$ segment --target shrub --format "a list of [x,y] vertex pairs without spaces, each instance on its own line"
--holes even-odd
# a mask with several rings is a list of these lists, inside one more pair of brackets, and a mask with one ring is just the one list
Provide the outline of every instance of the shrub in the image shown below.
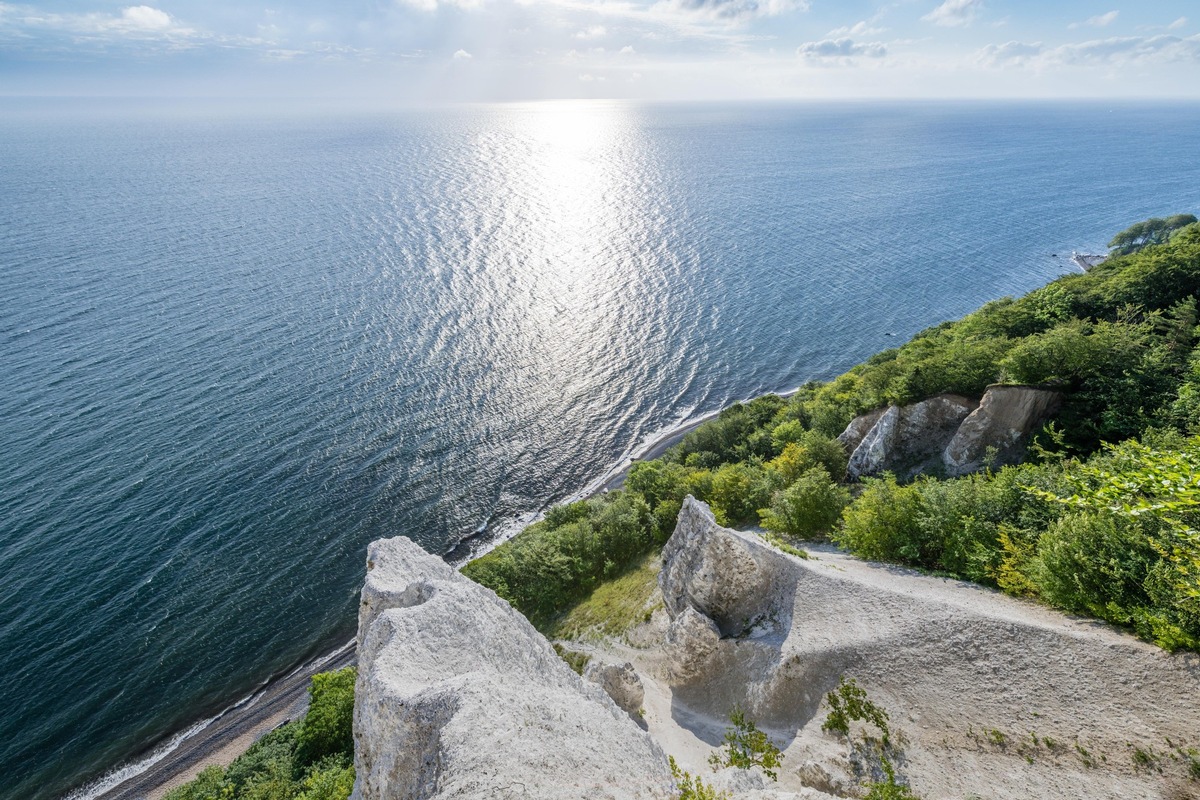
[[849,738],[850,732],[850,723],[854,721],[869,723],[879,730],[883,746],[887,747],[890,743],[889,717],[886,711],[869,699],[865,690],[858,686],[855,679],[842,676],[836,689],[826,694],[826,700],[831,709],[822,727],[823,731],[836,733]]
[[774,780],[778,779],[777,769],[781,766],[783,756],[781,751],[755,723],[747,718],[744,712],[739,706],[735,706],[730,714],[731,727],[724,734],[723,753],[715,753],[710,756],[709,762],[714,768],[733,767],[748,769],[754,766],[759,766],[767,776]]
[[813,538],[828,531],[840,517],[849,500],[849,491],[833,481],[823,467],[815,466],[804,473],[789,487],[776,493],[769,508],[760,511],[763,526],[769,530],[806,538]]
[[195,779],[170,791],[165,795],[164,800],[223,800],[230,796],[224,770],[220,766],[213,765],[202,770]]
[[348,800],[353,788],[355,776],[354,768],[343,763],[341,759],[336,757],[319,762],[301,784],[299,794],[296,795],[296,800]]
[[844,510],[841,530],[834,532],[833,540],[863,559],[890,561],[920,565],[936,561],[936,555],[924,540],[919,521],[921,510],[920,492],[916,485],[903,486],[897,483],[894,475],[887,473],[882,477],[865,479],[863,492]]
[[766,475],[762,469],[742,464],[725,464],[713,473],[710,502],[715,518],[719,524],[728,526],[740,524],[757,519],[757,510],[769,503],[770,489]]
[[464,575],[494,590],[537,624],[543,625],[575,601],[590,593],[602,580],[618,575],[659,541],[659,523],[640,493],[620,491],[584,502],[585,515],[581,519],[576,511],[565,518],[573,520],[555,528],[549,518],[529,527],[521,534],[463,568]]
[[672,755],[669,759],[669,766],[676,783],[679,793],[676,800],[731,800],[728,792],[718,791],[710,785],[705,783],[701,778],[681,769]]
[[309,708],[296,735],[294,762],[297,774],[302,774],[308,767],[331,756],[339,756],[348,762],[353,756],[353,732],[354,689],[357,672],[355,667],[351,666],[337,671],[314,675],[309,689],[310,701]]

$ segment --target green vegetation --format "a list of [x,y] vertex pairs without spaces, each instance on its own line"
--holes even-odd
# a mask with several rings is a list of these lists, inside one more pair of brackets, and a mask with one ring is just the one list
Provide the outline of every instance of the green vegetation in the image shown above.
[[678,791],[677,800],[731,800],[729,793],[723,791],[719,792],[710,785],[704,783],[701,778],[681,769],[678,765],[673,756],[669,756],[669,763],[670,769],[675,780]]
[[1116,235],[1108,246],[1114,249],[1115,254],[1123,255],[1135,252],[1151,244],[1163,244],[1170,240],[1171,236],[1180,229],[1197,222],[1197,218],[1190,214],[1181,214],[1166,218],[1153,218],[1136,224]]
[[[877,760],[882,780],[865,781],[866,800],[920,800],[906,784],[899,782],[892,759],[898,755],[897,742],[904,740],[902,734],[894,735],[889,725],[889,715],[883,708],[872,701],[854,679],[842,676],[837,687],[825,696],[830,709],[821,730],[850,739],[852,747],[861,755]],[[863,728],[860,742],[855,742],[851,735],[851,727],[855,721],[874,728],[879,734],[877,739]]]
[[[721,525],[762,525],[775,536],[828,537],[860,557],[898,563],[966,579],[1120,624],[1169,649],[1200,647],[1200,334],[1196,293],[1200,285],[1200,225],[1187,215],[1135,226],[1114,239],[1115,256],[1087,273],[1065,276],[1018,299],[999,299],[960,320],[930,327],[899,348],[882,352],[830,382],[809,384],[787,399],[771,395],[731,406],[689,434],[657,460],[634,464],[621,491],[551,510],[545,519],[463,571],[498,592],[544,630],[552,630],[565,612],[657,551],[671,534],[683,499],[690,494],[708,503]],[[856,415],[889,404],[909,404],[946,391],[977,397],[995,382],[1047,385],[1062,391],[1065,401],[1055,421],[1034,438],[1028,463],[949,480],[924,475],[907,484],[885,474],[854,485],[842,484],[847,455],[835,438]]]
[[823,731],[836,733],[846,737],[850,737],[850,724],[855,721],[868,723],[876,728],[880,734],[880,741],[885,747],[889,745],[891,737],[887,712],[868,699],[866,691],[859,687],[855,679],[842,677],[838,686],[827,694],[826,700],[830,708],[828,715],[822,726]]
[[736,705],[730,713],[731,728],[727,729],[724,736],[723,751],[711,755],[708,762],[716,769],[731,767],[746,769],[756,766],[760,767],[767,776],[774,780],[778,779],[778,769],[782,763],[783,756],[781,751],[753,721],[747,718],[744,711]]
[[647,554],[616,578],[600,584],[592,593],[575,604],[545,632],[552,639],[578,639],[593,636],[618,636],[634,625],[645,620],[650,599],[657,585],[659,562],[657,554]]
[[215,766],[207,767],[192,781],[169,792],[165,800],[347,800],[354,782],[352,729],[353,693],[356,671],[353,666],[337,671],[315,675],[310,690],[310,710],[303,719],[287,723],[264,735],[226,769]]

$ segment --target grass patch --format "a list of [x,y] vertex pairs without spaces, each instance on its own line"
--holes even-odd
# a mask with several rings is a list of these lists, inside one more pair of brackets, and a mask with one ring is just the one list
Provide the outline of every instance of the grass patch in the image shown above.
[[578,639],[591,637],[618,636],[636,624],[647,621],[647,605],[656,587],[661,564],[658,553],[652,553],[641,558],[622,574],[600,584],[587,596],[572,606],[542,632],[550,639]]

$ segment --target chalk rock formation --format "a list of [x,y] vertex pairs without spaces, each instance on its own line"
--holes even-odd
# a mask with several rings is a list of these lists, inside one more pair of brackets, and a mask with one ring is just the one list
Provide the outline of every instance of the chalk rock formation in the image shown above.
[[708,506],[689,495],[683,503],[674,533],[662,550],[663,565],[659,581],[667,613],[673,621],[682,619],[687,608],[691,608],[714,623],[722,636],[741,635],[759,623],[776,606],[775,581],[779,566],[766,550],[748,547],[741,538],[718,526]]
[[[838,441],[842,444],[847,453],[853,453],[858,448],[879,419],[887,410],[888,410],[886,407],[876,409],[859,416],[850,422],[844,432],[837,437]],[[836,478],[841,476],[832,476]]]
[[360,606],[358,647],[359,667],[354,720],[356,782],[353,797],[362,800],[423,800],[430,798],[669,798],[673,787],[664,752],[597,686],[580,680],[523,617],[492,592],[472,582],[406,538],[375,541],[368,550],[368,572]]
[[705,674],[720,644],[721,634],[714,621],[690,605],[672,619],[666,634],[665,648],[670,661],[669,670],[672,681],[687,682]]
[[943,461],[949,475],[956,476],[976,471],[983,467],[988,448],[995,448],[994,466],[1019,463],[1023,458],[1030,435],[1055,413],[1061,404],[1062,395],[1054,391],[1026,386],[993,385],[987,389],[978,407],[964,420],[943,453]]
[[[1186,700],[1200,695],[1200,661],[1192,654],[1170,654],[1120,631],[978,587],[897,568],[869,564],[829,549],[814,549],[808,560],[776,551],[753,534],[719,528],[698,502],[688,499],[681,513],[673,562],[688,559],[687,547],[715,550],[714,540],[728,540],[722,546],[771,576],[769,592],[777,604],[766,616],[780,623],[762,633],[724,637],[717,641],[704,670],[685,683],[671,683],[669,705],[655,707],[655,687],[647,686],[647,723],[652,734],[676,725],[717,738],[731,707],[739,706],[786,752],[778,783],[752,787],[753,774],[734,771],[704,777],[739,798],[861,796],[863,782],[882,778],[878,758],[823,730],[826,693],[850,676],[888,713],[899,752],[891,763],[921,798],[966,797],[981,790],[999,800],[1053,800],[1072,796],[1103,800],[1196,796],[1189,761],[1163,757],[1152,770],[1136,764],[1130,753],[1166,743],[1197,742],[1200,706]],[[672,625],[703,610],[688,593],[681,613],[676,590]],[[708,596],[735,593],[732,585]],[[996,731],[991,741],[979,732]],[[662,583],[666,595],[674,579]]]
[[[961,424],[978,405],[975,401],[958,395],[942,394],[908,406],[892,406],[883,411],[850,456],[846,474],[855,479],[888,471],[907,477],[940,462],[941,455]],[[850,424],[843,436],[852,442],[856,431],[865,425],[862,416]]]
[[632,664],[627,662],[622,665],[607,664],[593,660],[589,663],[584,672],[584,679],[600,686],[621,709],[634,716],[639,715],[644,701],[644,688],[639,677]]

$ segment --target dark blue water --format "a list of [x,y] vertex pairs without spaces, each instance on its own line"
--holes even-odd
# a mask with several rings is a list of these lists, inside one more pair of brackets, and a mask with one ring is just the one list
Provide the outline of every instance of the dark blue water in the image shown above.
[[506,531],[525,515],[581,490],[658,432],[731,401],[833,375],[928,325],[966,313],[988,299],[1025,291],[1071,268],[1062,255],[1100,248],[1113,233],[1139,218],[1200,209],[1200,108],[1193,106],[934,105],[641,107],[599,104],[508,106],[350,117],[75,112],[9,103],[0,114],[0,743],[0,798],[51,798],[80,785],[351,635],[366,542],[402,533],[441,553],[476,531]]

